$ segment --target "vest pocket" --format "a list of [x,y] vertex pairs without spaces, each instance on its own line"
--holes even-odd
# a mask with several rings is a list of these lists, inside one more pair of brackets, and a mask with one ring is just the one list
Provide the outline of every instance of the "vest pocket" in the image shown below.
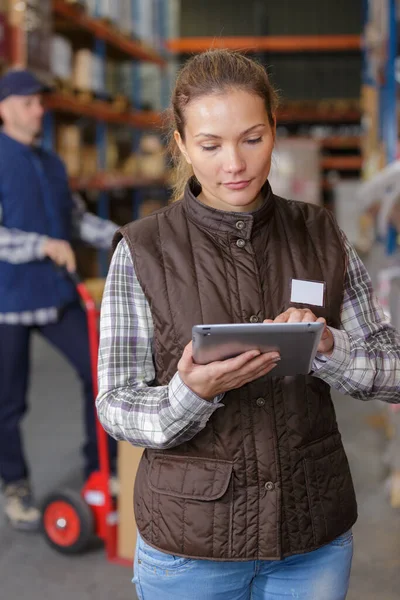
[[193,458],[168,454],[153,455],[150,466],[149,475],[149,487],[154,492],[192,500],[214,501],[222,497],[227,492],[232,473],[232,462],[213,459]]
[[150,491],[151,518],[153,535],[147,539],[156,546],[172,554],[197,558],[229,557],[231,553],[232,535],[233,489],[233,464],[229,461],[158,453],[151,456],[147,477],[147,484]]
[[343,447],[341,446],[318,458],[307,458],[303,459],[314,541],[317,547],[330,542],[352,526],[356,519],[357,513],[354,489],[348,461]]

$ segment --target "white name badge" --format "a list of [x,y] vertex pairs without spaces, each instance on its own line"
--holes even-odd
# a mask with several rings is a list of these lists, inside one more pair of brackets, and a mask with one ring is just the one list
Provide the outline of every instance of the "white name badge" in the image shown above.
[[291,302],[296,303],[305,304],[323,307],[324,306],[325,286],[325,282],[318,282],[293,279],[291,285]]

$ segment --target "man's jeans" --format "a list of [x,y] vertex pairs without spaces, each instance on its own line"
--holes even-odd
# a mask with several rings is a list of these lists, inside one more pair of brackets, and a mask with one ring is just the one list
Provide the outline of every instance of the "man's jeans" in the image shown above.
[[145,543],[139,536],[136,551],[133,581],[136,585],[136,589],[139,600],[312,600],[345,600],[348,589],[353,551],[353,537],[350,531],[329,544],[315,551],[301,555],[296,555],[280,561],[268,561],[222,562],[175,557],[156,550]]

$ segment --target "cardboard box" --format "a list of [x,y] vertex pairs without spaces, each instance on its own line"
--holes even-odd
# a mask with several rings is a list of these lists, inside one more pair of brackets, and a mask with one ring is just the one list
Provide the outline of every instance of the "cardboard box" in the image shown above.
[[81,152],[81,137],[80,128],[75,125],[58,125],[57,130],[56,143],[57,151],[64,162],[69,176],[72,177],[76,177],[80,176],[82,159]]
[[141,457],[143,452],[143,448],[137,448],[132,446],[126,442],[120,442],[118,450],[118,472],[120,487],[118,502],[119,523],[118,528],[118,556],[123,559],[133,561],[135,550],[137,534],[133,506],[133,494],[134,482]]

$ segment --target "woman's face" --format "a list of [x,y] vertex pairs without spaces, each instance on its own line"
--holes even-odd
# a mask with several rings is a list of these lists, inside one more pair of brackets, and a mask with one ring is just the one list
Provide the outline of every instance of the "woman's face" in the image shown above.
[[208,205],[221,210],[241,212],[247,212],[257,209],[261,202],[259,195],[261,189],[268,177],[271,165],[271,158],[275,136],[275,128],[271,127],[263,100],[258,96],[245,91],[237,90],[224,93],[205,95],[189,103],[185,109],[185,142],[176,131],[175,138],[186,159],[192,166],[195,175],[201,185],[202,189],[199,199]]

